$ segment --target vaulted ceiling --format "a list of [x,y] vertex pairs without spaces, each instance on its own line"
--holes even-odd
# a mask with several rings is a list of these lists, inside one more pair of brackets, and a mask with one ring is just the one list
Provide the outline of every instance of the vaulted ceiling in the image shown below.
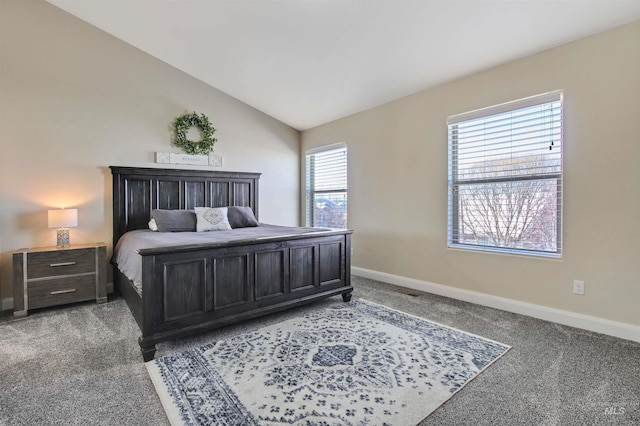
[[52,4],[181,70],[299,130],[305,130],[444,83],[593,34],[640,19],[640,0],[180,0],[46,0]]

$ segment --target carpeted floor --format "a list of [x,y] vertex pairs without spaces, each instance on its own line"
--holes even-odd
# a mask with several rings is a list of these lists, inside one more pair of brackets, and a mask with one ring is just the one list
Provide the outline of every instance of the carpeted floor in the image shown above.
[[[640,425],[640,344],[429,294],[414,296],[397,291],[398,287],[354,276],[355,296],[510,345],[511,350],[419,425]],[[16,321],[7,316],[0,319],[0,425],[168,425],[164,412],[140,356],[137,341],[139,331],[123,300],[116,298],[101,306],[90,303],[37,312]],[[338,297],[295,310],[211,332],[194,338],[159,345],[157,355],[161,356],[222,337],[268,325],[335,302]]]

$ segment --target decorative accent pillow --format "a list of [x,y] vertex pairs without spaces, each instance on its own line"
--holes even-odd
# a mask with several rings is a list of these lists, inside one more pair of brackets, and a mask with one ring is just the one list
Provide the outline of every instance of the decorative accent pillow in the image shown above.
[[157,225],[155,221],[156,220],[152,218],[148,223],[148,226],[150,230],[154,231],[158,231],[158,229]]
[[155,209],[151,211],[151,219],[155,221],[158,232],[191,232],[196,231],[196,216],[194,210],[171,210]]
[[231,228],[255,227],[259,225],[251,208],[247,206],[229,206],[227,215]]
[[199,232],[209,231],[228,230],[232,229],[229,223],[227,215],[228,209],[227,207],[221,207],[217,208],[209,207],[196,207],[195,209],[197,221],[196,222],[196,231]]

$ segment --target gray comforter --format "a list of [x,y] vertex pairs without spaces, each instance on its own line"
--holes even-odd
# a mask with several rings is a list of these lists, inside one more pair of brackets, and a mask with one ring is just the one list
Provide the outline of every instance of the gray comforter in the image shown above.
[[142,272],[142,258],[137,250],[149,248],[172,247],[186,245],[229,243],[237,241],[260,242],[268,239],[325,232],[332,230],[325,228],[310,228],[290,227],[262,224],[257,227],[238,228],[226,231],[192,232],[155,232],[147,229],[128,232],[121,237],[114,249],[113,259],[118,269],[135,284],[137,292],[141,294]]

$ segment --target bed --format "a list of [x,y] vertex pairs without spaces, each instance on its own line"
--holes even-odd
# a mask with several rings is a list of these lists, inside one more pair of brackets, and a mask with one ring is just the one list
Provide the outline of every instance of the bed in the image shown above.
[[[144,362],[154,358],[157,343],[186,336],[301,305],[326,297],[341,295],[344,301],[349,301],[353,290],[350,281],[351,230],[270,227],[263,224],[250,230],[244,228],[231,230],[193,233],[194,240],[184,237],[181,232],[160,233],[149,230],[150,213],[156,209],[181,211],[204,207],[227,207],[237,209],[250,209],[257,221],[259,212],[259,173],[110,166],[113,179],[113,233],[114,255],[112,259],[115,286],[126,301],[142,332],[139,342]],[[123,273],[116,260],[119,249],[118,242],[136,233],[148,239],[156,238],[158,234],[166,234],[170,239],[163,241],[132,244],[140,266],[139,277]],[[211,235],[212,240],[202,239],[207,234]]]

